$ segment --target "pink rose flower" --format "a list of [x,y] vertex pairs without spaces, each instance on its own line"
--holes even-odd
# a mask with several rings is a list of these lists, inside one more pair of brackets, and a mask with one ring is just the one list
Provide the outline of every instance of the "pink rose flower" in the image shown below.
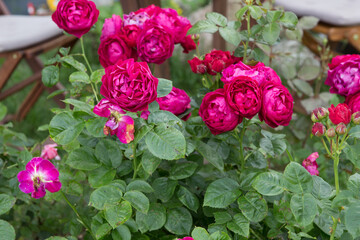
[[331,63],[328,64],[330,70],[334,69],[335,68],[340,64],[349,60],[352,60],[360,58],[360,55],[356,54],[350,54],[346,55],[342,55],[336,56],[333,58],[332,59]]
[[232,82],[224,85],[226,99],[230,107],[237,112],[243,117],[250,119],[256,115],[260,111],[261,105],[261,91],[259,87],[257,82],[251,78],[243,76],[239,76],[234,78]]
[[262,85],[262,103],[261,110],[259,113],[259,119],[266,122],[269,126],[274,128],[280,125],[284,126],[288,125],[292,117],[293,109],[293,98],[287,88],[286,89],[283,85],[272,82],[267,82]]
[[51,159],[59,160],[61,159],[57,152],[57,144],[55,143],[53,144],[48,144],[44,145],[43,149],[41,153],[40,157],[47,160],[53,160]]
[[101,99],[99,103],[94,107],[93,112],[99,116],[109,118],[112,112],[117,112],[121,114],[125,114],[125,110],[124,112],[116,103],[112,102],[105,98],[103,99]]
[[351,110],[353,114],[354,113],[360,111],[360,92],[356,93],[357,94],[347,96],[346,101],[345,99],[345,104],[347,104]]
[[60,0],[57,6],[56,10],[52,15],[52,19],[58,26],[58,27],[71,34],[79,38],[83,35],[86,34],[97,21],[99,13],[98,9],[97,9],[95,4],[91,1],[85,0]]
[[196,57],[192,58],[194,59],[188,60],[188,62],[190,66],[192,71],[197,74],[205,74],[207,71],[207,67],[205,62]]
[[135,12],[133,13],[136,14],[145,13],[150,17],[151,17],[162,11],[162,8],[159,7],[154,5],[153,3],[152,5],[150,5],[145,8],[141,8]]
[[173,87],[171,92],[167,95],[163,97],[159,98],[156,99],[160,107],[160,111],[161,110],[169,111],[175,115],[180,115],[186,111],[187,110],[191,108],[190,104],[191,100],[184,90]]
[[233,60],[229,51],[225,51],[217,50],[214,49],[209,53],[205,55],[203,62],[206,64],[207,68],[207,72],[212,75],[216,75],[216,73],[222,72],[223,68],[224,69],[233,63]]
[[149,115],[150,115],[150,111],[146,110],[144,111],[142,111],[140,117],[146,120],[147,120]]
[[105,40],[100,43],[98,50],[99,60],[102,66],[105,68],[111,65],[113,65],[120,60],[123,60],[131,58],[135,58],[134,53],[136,54],[136,52],[132,50],[133,49],[129,47],[125,41],[123,36],[119,35],[114,35],[107,37]]
[[351,120],[351,111],[347,104],[343,103],[340,104],[338,104],[335,108],[333,104],[331,106],[328,110],[329,110],[329,119],[330,119],[332,123],[336,125],[340,123],[349,124]]
[[105,19],[102,30],[102,35],[101,33],[100,40],[101,42],[105,40],[106,38],[116,34],[121,34],[122,30],[122,21],[121,17],[114,14],[113,16],[112,14],[112,18],[109,18]]
[[188,52],[196,49],[196,45],[194,41],[191,36],[192,35],[189,35],[184,38],[183,39],[180,43],[183,48],[183,53],[190,53]]
[[200,106],[199,111],[199,115],[203,120],[210,130],[213,135],[216,135],[225,132],[233,130],[238,124],[242,122],[243,118],[234,111],[227,103],[225,99],[225,93],[224,89],[218,89],[213,92],[210,92],[205,95]]
[[316,161],[316,160],[319,156],[318,152],[315,152],[310,155],[303,161],[302,166],[312,175],[317,175],[318,177],[319,173],[318,169],[318,165]]
[[172,36],[170,33],[160,26],[152,24],[146,24],[143,29],[139,34],[137,41],[137,48],[138,54],[141,60],[148,63],[152,63],[161,64],[167,59],[171,57],[173,52],[174,46],[174,41]]
[[123,37],[128,46],[132,48],[136,47],[137,42],[137,38],[140,31],[140,29],[138,26],[134,25],[126,25],[128,26],[124,26],[123,31]]
[[102,84],[99,92],[110,101],[116,103],[119,107],[128,111],[135,112],[145,110],[147,110],[149,104],[156,100],[157,94],[158,79],[153,76],[147,64],[143,62],[135,62],[132,58],[119,62],[114,65],[110,66],[105,69],[105,73],[102,79]]
[[134,25],[142,29],[145,22],[150,19],[150,17],[146,12],[142,12],[136,13],[132,12],[128,14],[129,15],[125,14],[123,15],[124,21],[123,23],[124,27],[127,26]]
[[272,82],[281,84],[281,80],[280,78],[273,69],[264,65],[263,63],[259,62],[254,66],[250,66],[245,64],[242,62],[238,62],[238,63],[231,65],[230,66],[223,70],[221,79],[224,83],[228,83],[238,76],[246,76],[251,78],[257,81],[259,85],[260,85],[266,82]]
[[38,199],[44,197],[46,194],[46,190],[47,190],[53,193],[59,191],[61,188],[61,183],[59,180],[59,172],[51,162],[47,160],[37,157],[29,161],[26,165],[26,170],[20,171],[17,176],[19,183],[19,187],[21,191],[27,194],[31,193],[31,197]]

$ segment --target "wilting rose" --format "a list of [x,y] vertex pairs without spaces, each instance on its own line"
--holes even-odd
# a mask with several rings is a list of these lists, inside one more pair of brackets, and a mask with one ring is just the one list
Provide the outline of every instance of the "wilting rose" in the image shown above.
[[52,15],[52,19],[58,26],[58,27],[62,29],[68,33],[73,35],[79,38],[83,35],[87,33],[96,22],[98,18],[99,12],[95,5],[92,1],[84,0],[60,0],[57,6],[56,10]]
[[229,51],[225,51],[217,50],[214,49],[209,53],[205,55],[203,62],[206,64],[207,68],[207,72],[212,75],[216,75],[216,73],[220,73],[220,72],[234,62]]
[[199,110],[199,114],[212,133],[212,134],[216,135],[225,132],[233,130],[239,123],[241,123],[243,118],[234,111],[227,103],[225,99],[225,93],[224,89],[218,89],[213,92],[210,92],[205,95],[200,106]]
[[287,89],[283,85],[272,82],[267,82],[262,85],[262,103],[261,110],[259,113],[259,118],[262,122],[264,120],[269,126],[274,128],[280,125],[284,126],[288,125],[292,117],[293,109],[293,98]]
[[192,58],[194,59],[188,60],[188,62],[190,66],[192,71],[197,74],[202,74],[206,73],[207,69],[206,63],[202,60],[196,57]]
[[136,47],[137,42],[137,38],[140,31],[140,28],[138,26],[134,25],[128,25],[123,27],[123,33],[124,39],[129,47]]
[[343,61],[338,64],[334,64],[335,67],[329,70],[327,78],[325,84],[330,86],[330,92],[333,93],[345,96],[345,97],[356,93],[360,90],[360,58],[351,58],[346,61]]
[[61,159],[59,155],[58,156],[57,147],[56,149],[57,145],[58,144],[54,143],[52,144],[48,144],[44,145],[43,150],[42,149],[40,157],[47,160],[53,160],[51,159],[59,160]]
[[191,100],[184,90],[173,87],[171,92],[167,95],[163,97],[159,98],[156,99],[159,105],[161,111],[162,110],[168,111],[176,115],[180,115],[186,111],[187,110],[191,108],[190,104]]
[[356,54],[350,54],[346,55],[342,55],[336,56],[333,58],[332,59],[331,63],[328,64],[330,70],[334,69],[335,68],[340,64],[349,60],[352,60],[360,58],[360,55]]
[[320,122],[316,122],[312,127],[312,134],[315,136],[320,137],[324,135],[326,130],[325,126],[321,123]]
[[123,36],[119,35],[114,35],[107,37],[105,40],[100,43],[98,50],[99,60],[102,66],[105,68],[111,65],[113,65],[120,60],[124,60],[130,58],[135,57],[132,48],[129,47],[125,41]]
[[331,106],[328,110],[329,110],[329,118],[333,124],[337,125],[340,123],[349,124],[351,120],[351,111],[347,104],[341,103],[342,104],[338,104],[335,108],[333,104]]
[[110,66],[105,69],[105,74],[102,78],[102,83],[100,91],[101,94],[111,101],[117,103],[119,107],[132,112],[147,110],[149,104],[155,100],[157,96],[158,79],[153,76],[147,64],[143,62],[136,62],[132,59],[126,59],[128,60],[120,61],[114,65]]
[[183,39],[180,43],[183,48],[183,53],[190,53],[188,52],[196,49],[196,45],[194,41],[191,36],[192,35],[189,35],[184,38]]
[[346,99],[345,102],[349,107],[353,113],[356,112],[360,111],[360,92],[357,93],[353,95],[349,95]]
[[318,177],[319,173],[318,169],[318,165],[316,161],[316,160],[319,156],[318,152],[314,152],[307,158],[303,161],[302,166],[312,175],[317,175]]
[[230,107],[237,112],[242,116],[250,119],[254,116],[260,111],[261,105],[261,91],[259,87],[257,82],[251,78],[243,76],[239,76],[234,78],[232,82],[224,85],[226,99]]
[[137,48],[138,54],[141,60],[148,63],[152,63],[161,64],[167,59],[171,57],[173,52],[174,46],[174,41],[172,35],[163,28],[159,26],[152,24],[146,24],[143,29],[140,33],[137,40]]
[[100,40],[101,42],[105,40],[106,38],[116,34],[121,34],[122,30],[122,20],[120,16],[114,14],[113,16],[112,14],[112,18],[109,18],[105,19],[102,30],[102,35],[101,33]]
[[264,65],[263,63],[259,62],[254,66],[247,65],[242,62],[238,62],[238,63],[231,65],[225,69],[223,70],[221,79],[224,83],[228,83],[238,76],[245,76],[250,77],[258,82],[259,84],[260,85],[266,82],[268,82],[281,83],[281,79],[273,69]]

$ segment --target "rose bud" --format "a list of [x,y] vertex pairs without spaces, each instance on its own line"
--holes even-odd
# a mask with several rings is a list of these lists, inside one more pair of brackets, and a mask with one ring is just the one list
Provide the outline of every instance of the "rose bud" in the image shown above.
[[331,138],[335,137],[336,133],[335,134],[335,129],[331,127],[332,128],[329,128],[326,132],[327,137]]
[[205,54],[204,61],[206,64],[207,68],[207,72],[211,75],[215,75],[220,72],[233,63],[230,52],[229,51],[225,51],[217,50],[213,49],[210,53]]
[[323,136],[326,130],[325,126],[321,123],[318,122],[314,124],[312,128],[312,134],[315,136],[319,137]]
[[351,111],[347,104],[341,103],[343,104],[338,104],[335,108],[334,105],[331,105],[331,108],[327,109],[329,110],[329,117],[331,121],[334,125],[338,125],[340,123],[349,124],[351,120]]
[[194,57],[193,59],[189,60],[188,61],[188,62],[190,66],[192,71],[197,74],[203,74],[207,72],[207,67],[203,60],[198,59],[200,58]]
[[356,112],[352,114],[352,121],[355,125],[359,125],[360,123],[360,112]]
[[341,122],[342,123],[339,123],[336,127],[336,133],[340,135],[342,135],[346,133],[347,129],[346,130],[346,126],[345,124]]

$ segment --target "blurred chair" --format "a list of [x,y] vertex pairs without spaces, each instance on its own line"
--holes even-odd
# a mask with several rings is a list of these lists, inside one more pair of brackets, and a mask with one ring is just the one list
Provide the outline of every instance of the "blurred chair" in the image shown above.
[[[73,46],[78,39],[74,37],[64,35],[60,29],[52,21],[50,16],[31,16],[11,15],[2,0],[0,0],[0,58],[6,58],[0,68],[0,101],[13,94],[18,92],[30,84],[35,83],[29,94],[25,97],[23,97],[23,101],[15,115],[5,117],[6,121],[13,120],[22,120],[36,102],[46,88],[41,81],[41,73],[43,65],[37,56],[55,48]],[[33,73],[33,75],[3,91],[2,90],[9,80],[12,74],[22,59],[26,61]],[[64,103],[60,101],[64,96],[58,95],[54,98],[60,107],[64,107]],[[57,85],[47,90],[52,92],[63,88],[59,82]]]
[[[284,7],[285,10],[293,12],[299,16],[314,16],[320,19],[320,21],[313,31],[327,35],[328,39],[333,42],[338,42],[344,40],[348,40],[350,44],[360,52],[360,14],[357,12],[360,7],[360,1],[356,0],[316,0],[318,1],[310,0],[276,0],[276,5]],[[305,32],[303,41],[314,53],[318,54],[317,46],[319,46],[309,33]]]

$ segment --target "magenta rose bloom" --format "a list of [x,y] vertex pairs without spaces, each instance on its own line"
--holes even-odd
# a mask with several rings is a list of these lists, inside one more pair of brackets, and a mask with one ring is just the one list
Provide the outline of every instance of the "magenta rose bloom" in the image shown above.
[[347,104],[344,103],[340,103],[342,104],[338,104],[335,108],[333,104],[331,106],[328,110],[329,112],[329,118],[334,125],[338,125],[340,123],[349,124],[351,120],[351,111]]
[[349,95],[346,99],[345,102],[349,107],[351,109],[352,113],[359,112],[360,110],[360,92],[357,93],[353,95]]
[[259,87],[257,82],[251,78],[243,76],[239,76],[234,78],[232,82],[224,85],[226,99],[230,107],[237,112],[243,117],[250,119],[256,115],[260,111],[261,105],[261,91]]
[[60,0],[57,6],[56,10],[52,15],[52,19],[58,26],[58,27],[62,29],[68,33],[73,35],[79,38],[83,35],[86,34],[97,21],[99,13],[98,9],[97,9],[95,4],[91,1],[85,0]]
[[293,98],[287,88],[286,89],[283,85],[271,82],[267,82],[262,85],[262,104],[261,109],[259,113],[259,119],[266,122],[269,126],[274,128],[280,125],[284,126],[288,125],[292,117],[293,109]]
[[214,49],[209,53],[205,55],[203,62],[206,64],[207,68],[207,72],[212,75],[215,75],[220,72],[234,62],[231,55],[229,51],[225,51],[217,50]]
[[317,175],[318,177],[319,173],[318,169],[318,165],[316,161],[316,160],[319,156],[318,152],[315,152],[310,155],[303,161],[302,166],[312,175]]
[[157,94],[158,79],[152,75],[147,63],[141,62],[136,62],[132,59],[127,59],[110,66],[105,69],[105,74],[102,78],[102,83],[100,93],[109,100],[116,103],[123,109],[133,112],[147,110],[149,104],[156,100]]
[[233,130],[239,123],[241,123],[243,118],[239,115],[230,107],[226,101],[225,97],[225,93],[224,89],[218,89],[213,92],[210,92],[205,95],[200,106],[199,111],[200,116],[203,120],[210,130],[212,134],[216,135],[222,133]]
[[168,111],[176,115],[180,115],[186,111],[187,110],[191,108],[190,104],[191,100],[184,90],[173,87],[171,92],[167,95],[163,97],[159,98],[156,99],[159,105],[161,111],[162,110]]
[[39,157],[35,157],[26,164],[26,169],[19,172],[17,176],[19,183],[19,187],[21,191],[27,194],[31,193],[31,197],[36,198],[43,198],[46,194],[46,190],[53,193],[58,192],[61,188],[61,183],[59,180],[59,172],[51,162],[47,160],[43,159]]
[[124,39],[129,47],[133,48],[136,47],[137,43],[137,38],[140,31],[140,29],[138,26],[134,25],[126,25],[128,26],[124,26],[123,31],[123,35]]
[[332,59],[331,63],[328,64],[330,70],[334,69],[335,68],[340,64],[343,62],[345,62],[349,60],[359,59],[360,57],[360,55],[354,54],[349,54],[347,55],[340,55],[333,58]]
[[173,52],[174,46],[174,41],[172,35],[162,27],[151,24],[146,24],[143,29],[140,33],[137,40],[137,48],[138,54],[141,60],[148,63],[152,63],[161,64],[167,59],[171,57]]
[[251,78],[257,81],[260,85],[266,82],[268,82],[281,83],[281,79],[273,69],[264,65],[263,63],[259,62],[254,66],[250,66],[245,64],[242,62],[238,62],[238,63],[231,65],[225,69],[223,70],[221,79],[224,83],[228,83],[238,76],[246,76]]
[[360,58],[354,58],[356,59],[351,58],[351,59],[332,65],[337,67],[329,69],[327,78],[325,84],[330,86],[330,92],[341,95],[346,97],[346,96],[354,94],[360,90]]
[[159,7],[154,5],[153,3],[152,5],[150,5],[145,8],[141,8],[135,12],[134,11],[134,15],[139,15],[137,14],[145,13],[150,17],[151,17],[157,14],[162,11],[162,8]]
[[207,72],[207,67],[205,62],[196,57],[192,58],[194,59],[188,60],[188,62],[190,66],[192,71],[197,74],[203,74]]
[[132,57],[137,58],[134,55],[133,49],[129,47],[125,41],[123,36],[121,35],[113,35],[109,37],[108,37],[103,41],[100,44],[98,50],[99,60],[102,66],[105,68],[111,65],[113,65],[120,60],[124,60]]
[[121,17],[114,14],[113,16],[112,14],[112,18],[109,18],[105,19],[102,30],[102,35],[101,33],[100,40],[101,42],[105,40],[106,38],[116,34],[120,34],[122,31],[122,21]]
[[129,15],[125,14],[123,16],[124,20],[123,24],[125,28],[125,26],[134,25],[142,29],[146,21],[150,19],[150,17],[146,12],[142,12],[136,13],[132,12],[128,14]]
[[196,49],[196,45],[194,41],[191,36],[192,35],[189,35],[185,37],[180,43],[183,48],[183,53],[190,53],[188,52]]

